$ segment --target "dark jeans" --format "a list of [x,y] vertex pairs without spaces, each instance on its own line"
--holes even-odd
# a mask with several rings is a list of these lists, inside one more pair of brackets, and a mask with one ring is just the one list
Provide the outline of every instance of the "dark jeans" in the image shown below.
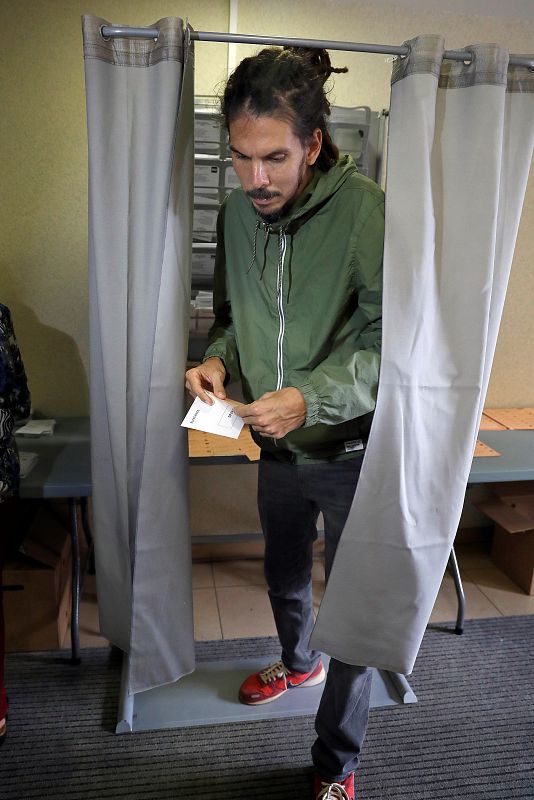
[[[258,505],[265,541],[265,573],[275,621],[282,648],[282,660],[288,669],[303,672],[313,670],[321,655],[307,648],[314,623],[311,576],[313,556],[313,543],[317,537],[316,523],[320,511],[323,515],[325,530],[325,572],[328,579],[337,545],[351,506],[363,458],[359,456],[349,460],[301,465],[276,460],[263,454],[259,466]],[[316,769],[326,781],[341,780],[356,768],[367,726],[371,680],[371,672],[367,667],[353,666],[331,659],[327,678],[315,723],[318,737],[312,748],[312,758]]]

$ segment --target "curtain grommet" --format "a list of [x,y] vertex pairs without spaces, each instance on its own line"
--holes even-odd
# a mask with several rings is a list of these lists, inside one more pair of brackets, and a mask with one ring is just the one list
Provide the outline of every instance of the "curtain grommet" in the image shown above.
[[103,40],[107,42],[111,41],[113,37],[107,36],[107,38],[104,34],[104,25],[103,25],[101,26],[100,27],[100,34]]

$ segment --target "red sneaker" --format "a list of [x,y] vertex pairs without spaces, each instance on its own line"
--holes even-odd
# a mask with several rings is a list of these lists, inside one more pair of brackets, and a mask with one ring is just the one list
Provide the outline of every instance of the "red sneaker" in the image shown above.
[[326,675],[321,659],[313,671],[306,673],[300,673],[288,670],[281,660],[263,670],[248,677],[241,686],[239,692],[239,700],[243,703],[249,705],[256,705],[268,703],[278,698],[289,689],[302,686],[309,687],[317,685],[324,681]]
[[330,783],[324,781],[316,772],[315,777],[315,800],[355,800],[354,775],[352,771],[344,780]]

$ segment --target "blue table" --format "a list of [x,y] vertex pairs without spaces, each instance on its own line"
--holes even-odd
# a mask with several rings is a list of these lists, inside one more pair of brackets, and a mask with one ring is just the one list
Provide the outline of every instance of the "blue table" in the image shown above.
[[499,457],[480,457],[474,458],[470,473],[469,484],[534,480],[534,430],[499,430],[495,431],[480,431],[478,439],[488,445],[501,454]]
[[79,623],[79,614],[82,578],[81,572],[78,524],[78,508],[80,508],[83,527],[88,543],[93,544],[87,514],[87,499],[91,494],[90,431],[89,418],[66,418],[57,420],[54,432],[51,436],[30,437],[19,435],[15,438],[20,451],[33,452],[38,453],[38,460],[26,477],[21,479],[20,490],[20,497],[24,499],[41,499],[64,498],[69,501],[70,529],[72,548],[71,655],[73,664],[80,664]]

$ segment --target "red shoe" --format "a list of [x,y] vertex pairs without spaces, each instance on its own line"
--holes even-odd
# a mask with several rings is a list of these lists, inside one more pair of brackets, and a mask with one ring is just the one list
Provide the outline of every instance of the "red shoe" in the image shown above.
[[313,671],[306,673],[300,673],[288,670],[281,660],[263,670],[248,677],[241,686],[239,692],[239,700],[243,703],[249,705],[257,705],[271,702],[279,697],[289,689],[302,686],[309,687],[317,685],[324,681],[326,675],[321,659]]
[[315,790],[316,800],[355,800],[354,775],[352,771],[344,780],[330,783],[324,781],[316,772],[315,777]]

